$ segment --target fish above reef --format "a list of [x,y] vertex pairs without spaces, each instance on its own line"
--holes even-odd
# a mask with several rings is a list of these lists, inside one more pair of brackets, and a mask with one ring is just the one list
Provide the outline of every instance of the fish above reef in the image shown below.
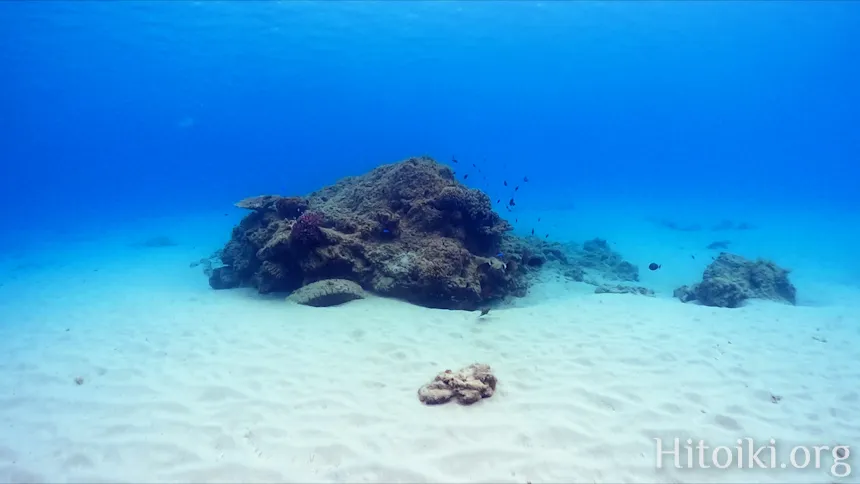
[[654,271],[660,269],[662,266],[656,263],[653,263],[653,262],[649,264],[648,268],[652,271]]

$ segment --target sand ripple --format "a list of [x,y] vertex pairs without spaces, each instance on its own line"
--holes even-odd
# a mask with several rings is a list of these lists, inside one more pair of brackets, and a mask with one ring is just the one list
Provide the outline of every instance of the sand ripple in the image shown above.
[[[860,423],[856,418],[860,366],[857,324],[827,310],[764,305],[731,311],[697,307],[667,300],[614,295],[590,296],[544,306],[496,311],[479,321],[474,313],[426,310],[394,302],[369,299],[336,308],[308,308],[201,293],[188,298],[168,294],[160,304],[128,297],[87,309],[43,308],[22,327],[13,320],[0,327],[4,358],[0,364],[0,482],[730,482],[832,482],[826,471],[734,471],[655,469],[654,437],[704,440],[727,446],[744,437],[810,445],[860,442]],[[476,361],[491,363],[500,380],[497,395],[472,407],[420,405],[415,390],[441,369],[461,367]],[[811,337],[826,334],[826,344]]]

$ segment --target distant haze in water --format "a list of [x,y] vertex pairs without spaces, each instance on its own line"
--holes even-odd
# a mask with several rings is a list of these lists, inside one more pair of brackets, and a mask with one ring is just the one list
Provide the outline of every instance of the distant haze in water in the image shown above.
[[218,209],[245,197],[262,193],[301,194],[386,163],[421,154],[478,164],[497,179],[530,176],[532,191],[522,193],[519,205],[537,209],[591,203],[655,203],[710,207],[717,205],[795,209],[812,206],[855,211],[860,204],[860,93],[860,2],[473,2],[469,3],[429,2],[157,2],[1,2],[0,151],[3,160],[0,181],[5,226],[38,225],[48,217],[91,218]]

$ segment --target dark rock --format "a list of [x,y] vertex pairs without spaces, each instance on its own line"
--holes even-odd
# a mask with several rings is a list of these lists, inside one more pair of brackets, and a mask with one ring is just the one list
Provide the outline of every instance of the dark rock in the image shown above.
[[694,289],[696,286],[692,287],[685,285],[678,288],[673,291],[673,296],[676,297],[686,304],[686,302],[695,301],[696,297]]
[[788,279],[789,271],[779,267],[773,262],[761,259],[751,261],[740,256],[723,252],[705,269],[702,282],[691,286],[681,286],[673,292],[682,302],[696,301],[708,306],[734,308],[742,306],[747,299],[754,298],[786,302],[792,304],[796,304],[796,289]]
[[214,289],[227,289],[239,287],[241,285],[241,281],[238,276],[232,268],[228,266],[224,266],[212,270],[209,279],[210,286]]

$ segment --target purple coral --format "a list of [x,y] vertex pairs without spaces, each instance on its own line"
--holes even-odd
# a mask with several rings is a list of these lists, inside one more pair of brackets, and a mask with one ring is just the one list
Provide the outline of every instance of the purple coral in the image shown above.
[[320,242],[323,234],[321,228],[324,218],[322,212],[308,211],[299,216],[293,225],[291,230],[290,237],[291,242],[306,245],[313,245]]

